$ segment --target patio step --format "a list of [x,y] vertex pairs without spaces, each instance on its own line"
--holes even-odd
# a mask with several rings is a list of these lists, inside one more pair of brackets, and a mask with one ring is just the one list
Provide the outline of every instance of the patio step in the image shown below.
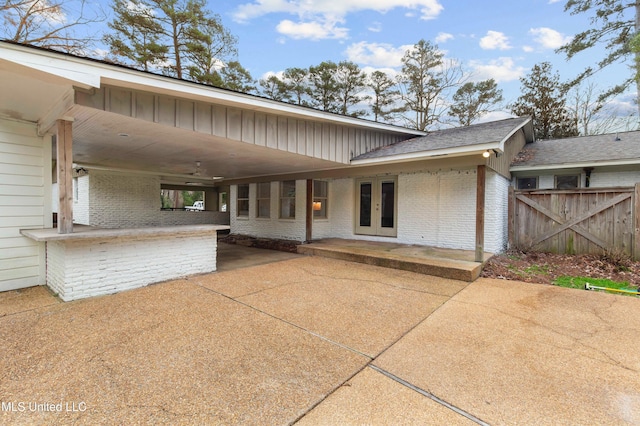
[[482,263],[476,262],[425,256],[420,257],[401,255],[368,248],[318,243],[301,244],[297,247],[298,253],[319,256],[402,270],[440,277],[470,282],[474,281],[479,277],[482,267]]

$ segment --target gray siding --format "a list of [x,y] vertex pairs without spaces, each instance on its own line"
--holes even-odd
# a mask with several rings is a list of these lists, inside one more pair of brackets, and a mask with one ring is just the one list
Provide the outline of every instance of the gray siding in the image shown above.
[[105,86],[93,92],[76,92],[76,104],[139,119],[188,130],[312,157],[348,164],[351,158],[376,148],[389,145],[409,137],[405,134],[399,134],[318,121],[303,119],[208,103],[192,101],[133,90]]

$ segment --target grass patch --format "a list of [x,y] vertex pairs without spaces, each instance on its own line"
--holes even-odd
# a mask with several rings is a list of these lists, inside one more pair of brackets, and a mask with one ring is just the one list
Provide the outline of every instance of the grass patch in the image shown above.
[[603,287],[621,290],[637,291],[637,287],[630,285],[629,282],[624,281],[620,282],[613,281],[609,279],[602,279],[587,277],[582,277],[562,276],[554,280],[553,284],[559,286],[569,288],[575,288],[584,289],[586,283],[592,286]]

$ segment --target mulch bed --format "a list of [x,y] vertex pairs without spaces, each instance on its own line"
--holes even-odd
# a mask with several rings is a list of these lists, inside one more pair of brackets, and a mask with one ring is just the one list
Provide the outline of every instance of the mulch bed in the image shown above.
[[296,241],[288,240],[276,239],[258,238],[242,235],[229,234],[227,236],[219,238],[219,241],[231,244],[235,244],[250,247],[265,249],[269,249],[293,253],[297,253],[297,246],[302,243]]
[[608,255],[569,255],[535,252],[524,253],[517,251],[510,251],[503,254],[494,256],[485,264],[481,275],[482,277],[503,279],[545,284],[552,284],[558,277],[564,276],[600,278],[621,282],[625,281],[634,286],[640,286],[640,262],[635,262],[622,256]]

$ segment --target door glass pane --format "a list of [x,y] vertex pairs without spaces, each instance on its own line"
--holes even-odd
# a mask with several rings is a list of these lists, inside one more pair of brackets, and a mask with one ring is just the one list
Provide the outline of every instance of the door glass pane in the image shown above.
[[360,213],[359,226],[371,226],[371,207],[372,183],[360,183]]
[[388,228],[393,228],[394,224],[394,193],[395,187],[394,182],[383,182],[381,186],[381,227]]

